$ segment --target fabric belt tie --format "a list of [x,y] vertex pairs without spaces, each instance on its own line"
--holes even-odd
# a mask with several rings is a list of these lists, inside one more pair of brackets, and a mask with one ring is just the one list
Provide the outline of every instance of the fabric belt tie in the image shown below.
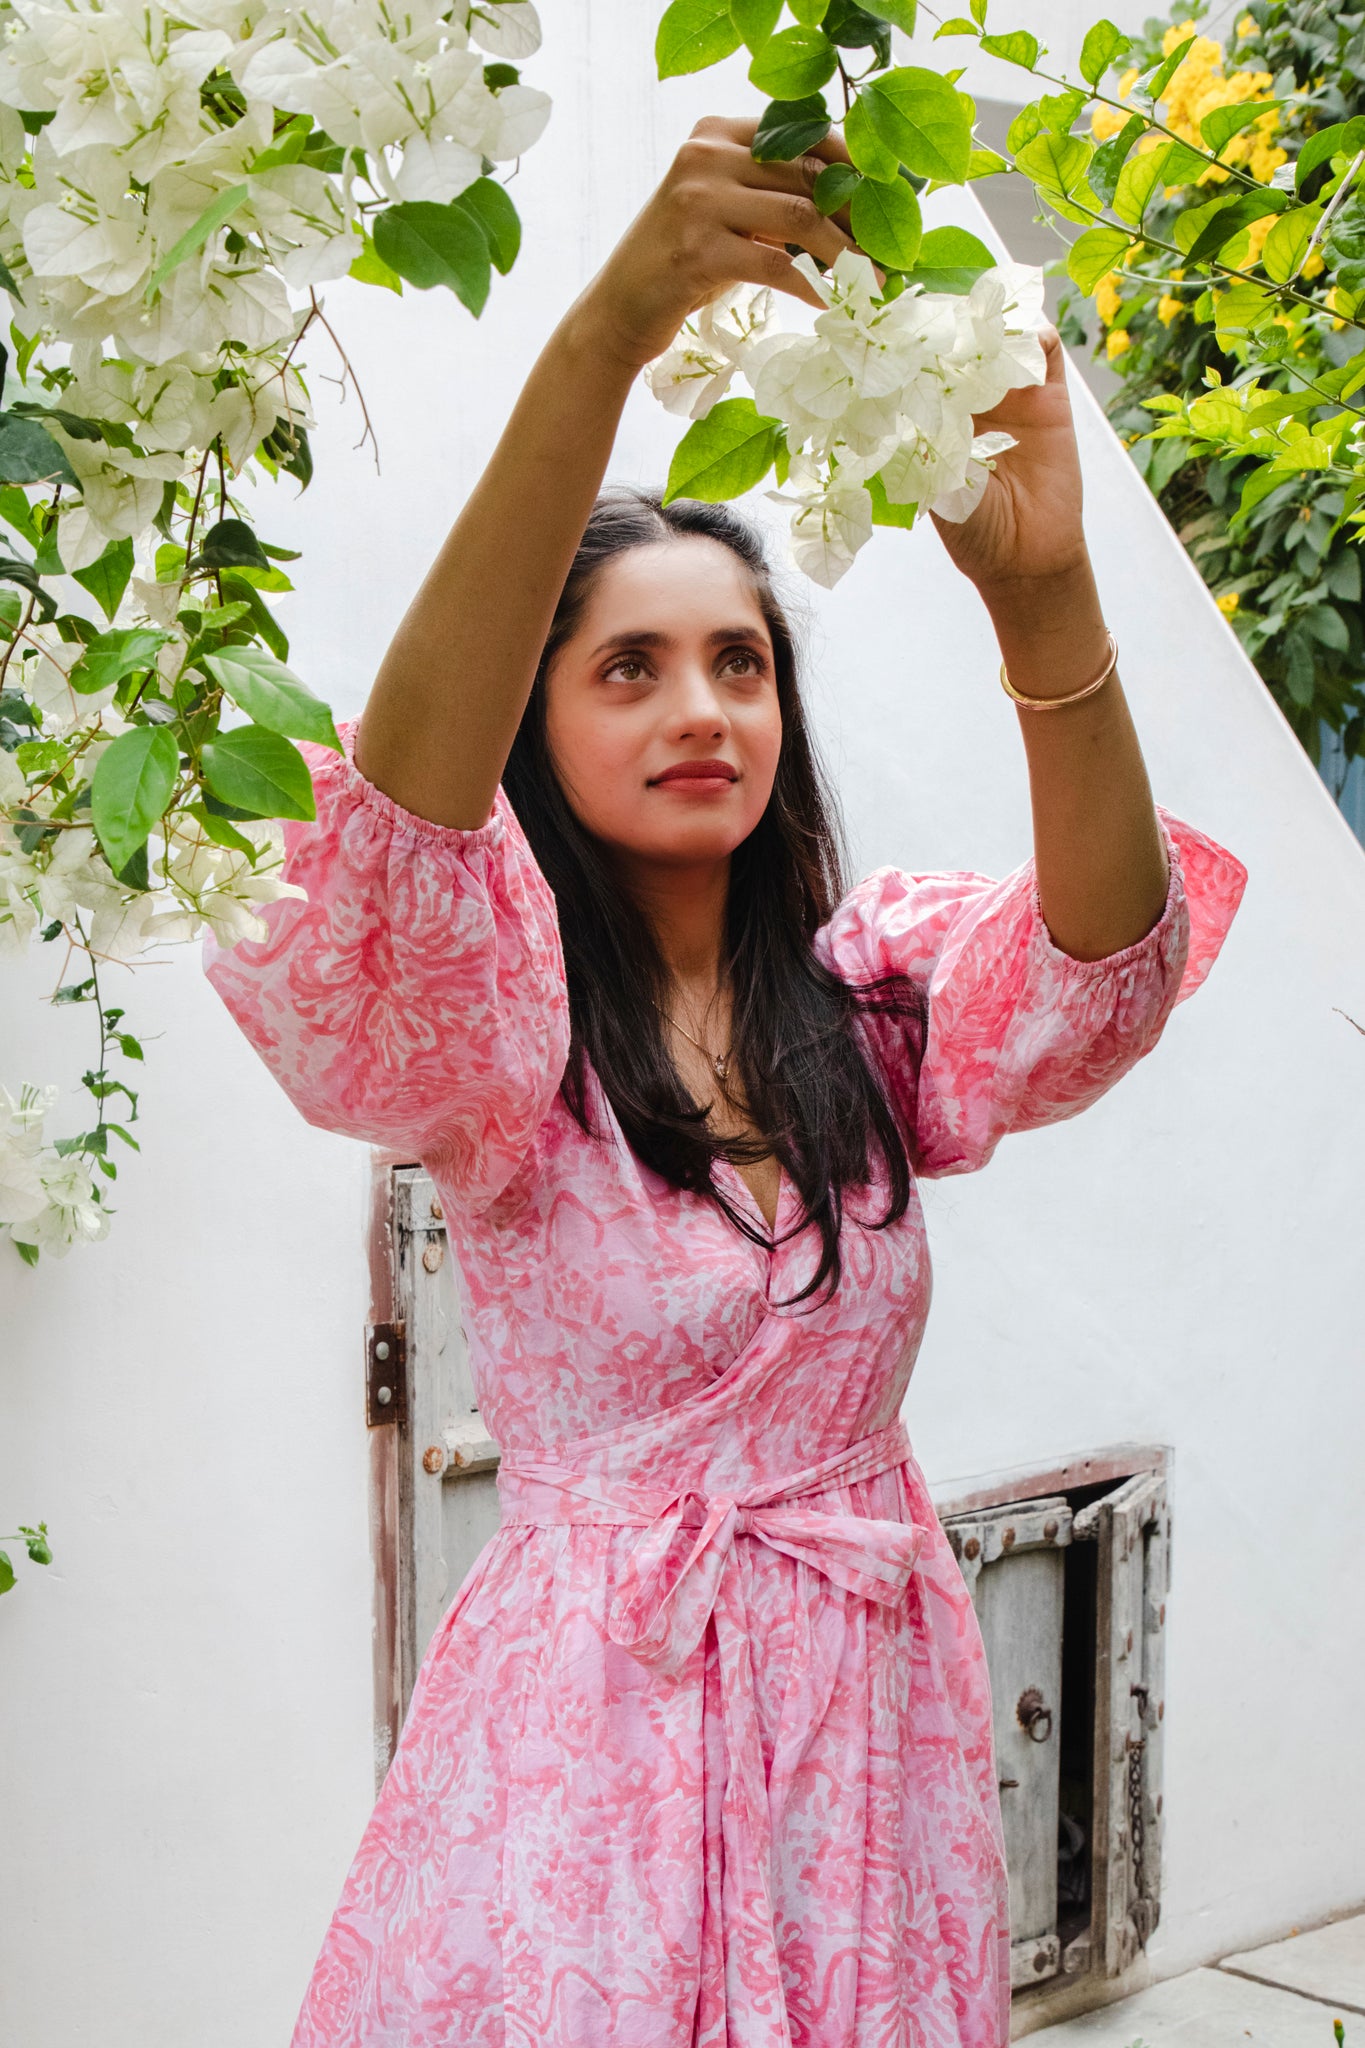
[[846,1591],[888,1607],[903,1601],[927,1532],[917,1524],[802,1507],[800,1497],[876,1476],[907,1461],[912,1455],[907,1432],[900,1421],[799,1472],[761,1481],[735,1494],[705,1495],[687,1487],[668,1494],[601,1477],[590,1470],[546,1461],[504,1460],[497,1477],[504,1525],[554,1526],[571,1522],[642,1529],[619,1577],[606,1628],[611,1639],[664,1677],[680,1674],[712,1621],[716,1633],[727,1767],[722,1807],[724,1923],[729,1929],[723,1960],[729,2048],[792,2048],[773,1920],[771,1855],[773,1820],[785,1787],[767,1781],[753,1681],[748,1618],[734,1552],[735,1538],[745,1536],[806,1564]]

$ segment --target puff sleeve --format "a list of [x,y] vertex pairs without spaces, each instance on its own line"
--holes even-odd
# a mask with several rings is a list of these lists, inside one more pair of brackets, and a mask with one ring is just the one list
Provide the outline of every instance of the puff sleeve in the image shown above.
[[1246,884],[1245,866],[1216,842],[1157,807],[1170,862],[1169,892],[1160,920],[1142,939],[1113,955],[1086,963],[1058,949],[1043,918],[1032,859],[999,881],[971,872],[910,874],[884,867],[846,895],[815,943],[822,959],[850,983],[899,972],[918,979],[929,994],[927,1034],[917,1074],[908,1058],[885,1077],[915,1138],[915,1167],[927,1176],[971,1171],[985,1164],[1003,1135],[1072,1117],[1094,1102],[1155,1045],[1173,1008],[1203,983],[1223,943]]
[[308,1122],[419,1157],[455,1196],[473,1205],[491,1201],[510,1179],[548,1111],[561,1079],[568,1049],[568,1008],[555,902],[502,790],[484,827],[448,828],[410,814],[365,779],[353,761],[357,719],[338,726],[345,752],[304,744],[315,787],[316,820],[286,823],[284,879],[304,888],[308,899],[283,898],[263,907],[269,935],[226,950],[210,935],[203,944],[203,970],[239,1026]]

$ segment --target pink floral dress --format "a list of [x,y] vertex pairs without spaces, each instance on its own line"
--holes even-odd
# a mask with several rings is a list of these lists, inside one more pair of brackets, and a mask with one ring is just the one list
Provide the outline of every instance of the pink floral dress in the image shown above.
[[[438,1183],[459,1268],[481,1414],[501,1449],[502,1524],[449,1608],[427,1652],[398,1749],[321,1949],[293,2048],[1003,2048],[1009,2033],[1007,1900],[986,1671],[974,1612],[899,1417],[930,1305],[930,1269],[918,1200],[898,1225],[875,1231],[876,1187],[845,1222],[843,1284],[822,1306],[782,1307],[815,1266],[814,1228],[769,1251],[746,1240],[706,1198],[669,1187],[632,1154],[598,1089],[604,1140],[587,1137],[559,1097],[569,1026],[555,904],[503,794],[482,829],[447,829],[405,812],[353,766],[354,720],[342,756],[311,746],[317,821],[286,826],[288,874],[308,895],[269,906],[269,937],[226,952],[206,941],[206,972],[231,1012],[307,1120],[420,1158]],[[853,980],[902,969],[930,984],[930,1029],[914,1106],[920,1174],[978,1169],[1003,1134],[1077,1114],[1155,1045],[1172,1007],[1206,977],[1237,907],[1246,871],[1227,851],[1163,812],[1172,879],[1162,919],[1140,943],[1093,964],[1059,952],[1043,924],[1030,862],[1006,878],[878,870],[850,892],[816,940],[823,959]],[[778,1232],[794,1220],[792,1187],[782,1184]],[[742,1179],[725,1169],[729,1195],[752,1203]]]

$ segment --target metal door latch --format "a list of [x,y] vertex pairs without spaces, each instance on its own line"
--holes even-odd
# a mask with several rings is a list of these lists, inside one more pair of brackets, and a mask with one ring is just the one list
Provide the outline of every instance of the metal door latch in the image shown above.
[[366,1393],[367,1425],[371,1428],[405,1421],[407,1409],[406,1394],[406,1349],[405,1324],[401,1321],[375,1324],[366,1328]]

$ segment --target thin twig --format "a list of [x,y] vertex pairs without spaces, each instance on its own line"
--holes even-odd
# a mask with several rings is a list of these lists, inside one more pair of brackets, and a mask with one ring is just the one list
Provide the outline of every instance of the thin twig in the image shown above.
[[329,335],[343,364],[343,375],[339,382],[344,393],[345,383],[348,377],[355,390],[365,424],[361,438],[354,446],[357,450],[363,447],[367,439],[372,442],[377,475],[381,472],[378,443],[360,385],[345,350],[317,300],[315,292],[310,287],[310,297],[314,314]]

